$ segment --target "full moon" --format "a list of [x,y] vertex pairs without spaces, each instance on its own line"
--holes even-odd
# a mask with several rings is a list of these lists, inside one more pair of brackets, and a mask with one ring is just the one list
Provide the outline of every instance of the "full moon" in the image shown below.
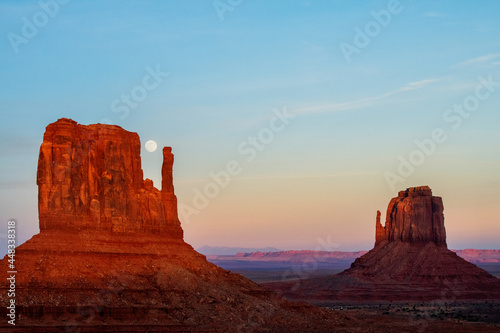
[[148,152],[152,152],[156,151],[157,147],[157,143],[154,140],[150,140],[145,143],[145,147]]

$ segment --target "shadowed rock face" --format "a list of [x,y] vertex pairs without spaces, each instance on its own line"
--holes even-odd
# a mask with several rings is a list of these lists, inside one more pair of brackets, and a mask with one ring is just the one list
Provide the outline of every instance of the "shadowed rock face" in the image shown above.
[[182,239],[183,235],[177,213],[177,201],[173,189],[172,174],[173,156],[169,147],[163,149],[164,160],[162,170],[162,192],[155,188],[152,181],[148,179],[144,180],[141,165],[139,136],[135,133],[129,132],[117,126],[100,124],[85,126],[68,119],[61,119],[47,126],[40,152],[38,165],[37,182],[39,189],[39,221],[40,229],[84,229],[105,230],[119,232],[144,231],[165,233],[172,237]]
[[336,275],[307,279],[296,282],[283,282],[263,284],[268,287],[281,292],[290,299],[307,299],[311,301],[322,302],[336,300],[364,301],[369,300],[402,301],[414,300],[423,301],[429,300],[482,299],[500,299],[500,280],[473,264],[459,257],[453,251],[447,250],[442,198],[433,196],[429,186],[413,187],[399,193],[397,197],[393,198],[388,205],[385,227],[380,222],[381,212],[377,211],[375,244],[374,248],[354,261],[350,268]]
[[391,242],[398,241],[412,243],[422,243],[433,242],[439,246],[446,246],[446,234],[444,226],[443,203],[441,197],[432,196],[432,191],[428,186],[414,187],[399,192],[398,197],[393,198],[389,204],[387,210],[385,228],[380,225],[380,211],[377,215],[376,230],[376,240],[375,245],[387,241]]

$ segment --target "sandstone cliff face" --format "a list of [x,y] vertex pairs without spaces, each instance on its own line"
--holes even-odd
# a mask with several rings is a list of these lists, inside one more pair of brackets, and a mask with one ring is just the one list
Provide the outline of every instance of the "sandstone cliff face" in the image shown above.
[[37,184],[39,188],[39,213],[40,229],[83,229],[106,230],[118,232],[133,232],[142,231],[163,233],[182,240],[183,234],[177,214],[177,205],[172,183],[172,174],[173,156],[169,147],[163,149],[164,159],[162,170],[162,192],[155,188],[152,181],[148,179],[144,180],[141,165],[139,136],[135,133],[129,132],[117,126],[100,124],[83,126],[70,119],[61,119],[47,127],[40,150],[37,177]]
[[443,203],[441,197],[432,196],[432,191],[427,185],[420,187],[413,187],[399,192],[398,197],[393,198],[390,202],[387,209],[385,228],[380,225],[380,216],[378,211],[376,226],[376,245],[386,241],[392,242],[397,241],[413,243],[422,243],[433,242],[439,246],[446,246],[446,234],[444,226]]

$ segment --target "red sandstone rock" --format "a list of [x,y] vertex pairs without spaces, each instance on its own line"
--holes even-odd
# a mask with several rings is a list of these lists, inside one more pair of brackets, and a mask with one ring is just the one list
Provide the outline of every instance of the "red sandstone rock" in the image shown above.
[[78,229],[109,230],[119,232],[144,231],[162,233],[182,240],[183,234],[177,214],[177,204],[172,183],[172,172],[173,156],[169,147],[164,147],[164,162],[162,170],[162,191],[156,190],[150,180],[144,181],[141,166],[139,135],[129,132],[117,126],[100,124],[85,126],[68,119],[63,118],[47,127],[41,147],[38,165],[37,182],[39,189],[39,211],[40,229]]
[[[150,179],[144,180],[141,168],[139,136],[117,126],[99,125],[82,126],[69,119],[62,119],[47,127],[41,148],[38,169],[40,233],[16,248],[16,300],[17,322],[14,328],[4,320],[0,322],[0,331],[31,332],[208,332],[244,332],[255,331],[278,332],[326,332],[348,327],[351,322],[349,316],[304,304],[294,304],[277,297],[264,288],[238,274],[234,274],[210,263],[182,239],[182,230],[177,217],[176,202],[172,179],[173,156],[169,147],[163,148],[162,191],[156,189]],[[5,278],[0,283],[0,315],[6,319],[9,284]],[[5,257],[0,263],[0,272],[9,272],[9,257]]]
[[282,293],[286,298],[321,302],[337,300],[365,301],[369,300],[402,301],[416,300],[421,301],[436,300],[479,299],[500,299],[500,280],[473,264],[459,257],[453,252],[447,249],[446,242],[442,201],[440,197],[434,197],[428,186],[407,189],[391,200],[388,208],[385,228],[380,225],[380,212],[377,213],[375,246],[371,251],[356,259],[350,268],[334,276],[320,277],[291,282],[268,283],[263,285]]
[[379,211],[377,211],[376,224],[376,240],[375,245],[387,239],[385,228],[382,225],[380,221],[381,216],[381,212]]
[[431,241],[440,246],[446,246],[446,235],[444,227],[443,203],[441,198],[433,196],[431,189],[426,185],[421,187],[408,188],[406,191],[400,191],[397,197],[393,198],[390,202],[387,210],[385,227],[381,227],[379,216],[376,225],[376,245],[384,241],[398,241],[414,243],[425,243]]

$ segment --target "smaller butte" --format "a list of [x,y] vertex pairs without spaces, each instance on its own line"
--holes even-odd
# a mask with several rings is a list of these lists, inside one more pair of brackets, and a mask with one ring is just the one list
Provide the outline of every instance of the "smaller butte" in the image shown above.
[[266,287],[279,291],[287,298],[306,300],[318,303],[337,300],[346,301],[365,301],[369,300],[386,301],[476,300],[489,299],[500,299],[500,280],[491,275],[484,270],[458,256],[447,248],[442,199],[432,195],[431,189],[427,186],[409,188],[399,192],[397,197],[391,199],[387,209],[385,227],[381,223],[381,212],[377,211],[374,248],[354,261],[350,268],[336,275],[302,280],[298,282],[281,282],[264,284]]

